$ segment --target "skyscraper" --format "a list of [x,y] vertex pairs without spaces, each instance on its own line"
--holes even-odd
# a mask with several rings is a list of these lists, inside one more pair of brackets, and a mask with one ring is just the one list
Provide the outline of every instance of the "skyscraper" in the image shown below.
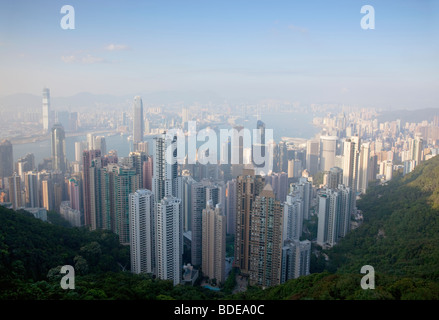
[[358,179],[358,170],[359,148],[359,137],[352,137],[344,140],[343,164],[343,184],[348,187],[356,191]]
[[283,172],[287,173],[288,171],[288,153],[287,146],[285,141],[280,141],[277,147],[277,167],[276,165],[273,169],[274,172]]
[[311,175],[315,175],[317,172],[319,168],[319,145],[320,145],[318,140],[308,140],[306,146],[306,168]]
[[310,266],[311,246],[311,242],[308,240],[303,241],[295,240],[285,240],[282,250],[282,258],[281,279],[281,283],[283,283],[290,279],[293,279],[310,274]]
[[177,154],[177,136],[172,137],[164,133],[154,138],[154,148],[153,171],[152,185],[156,203],[158,203],[166,196],[177,196],[177,185],[176,181],[178,164],[176,160]]
[[185,123],[189,121],[189,112],[188,108],[184,107],[182,109],[182,123]]
[[14,172],[13,165],[13,148],[11,143],[7,140],[4,140],[0,142],[0,179],[2,179],[3,185],[0,182],[0,187],[4,187],[7,176],[8,177],[12,176],[13,172]]
[[323,171],[329,171],[330,169],[331,168],[335,166],[335,160],[337,145],[337,136],[321,136],[320,139],[320,170]]
[[105,212],[103,207],[109,200],[102,198],[107,196],[109,192],[107,193],[105,176],[103,174],[101,157],[91,160],[91,164],[89,168],[88,167],[89,177],[90,207],[90,228],[93,230],[104,228],[105,229],[104,224],[103,220],[106,215],[102,213]]
[[252,158],[252,162],[255,167],[262,167],[265,165],[257,162],[259,162],[260,161],[255,161],[255,156],[258,157],[262,157],[260,158],[265,159],[266,147],[266,139],[265,134],[266,126],[264,122],[258,119],[256,127],[257,131],[256,138],[253,144],[252,145],[252,152],[251,156]]
[[321,246],[332,246],[338,242],[340,238],[346,236],[350,229],[350,220],[352,209],[352,198],[354,195],[351,189],[343,185],[339,185],[338,189],[327,189],[321,192],[318,197],[319,201],[317,243]]
[[[204,209],[206,209],[206,204],[210,201],[212,207],[216,207],[216,205],[223,201],[221,194],[222,188],[209,180],[203,180],[200,182],[191,183],[191,229],[192,233],[191,254],[191,263],[195,266],[201,265],[202,261],[202,214]],[[220,209],[220,213],[222,214],[222,209]]]
[[265,287],[269,287],[275,285],[280,284],[281,268],[282,240],[282,204],[276,199],[270,184],[267,184],[258,196],[255,198],[253,210],[251,210],[251,235],[249,243],[250,249],[249,260],[249,276],[250,284]]
[[65,132],[63,126],[57,122],[52,128],[51,140],[52,154],[52,166],[54,171],[58,170],[65,173],[67,168],[66,156],[65,139]]
[[337,188],[339,184],[343,184],[343,171],[341,168],[337,167],[332,167],[334,168],[330,168],[330,169],[327,176],[327,187],[330,189],[335,189]]
[[193,183],[191,187],[192,188],[191,193],[191,229],[192,233],[191,254],[191,261],[192,265],[196,266],[201,265],[202,261],[202,213],[206,206],[206,185],[202,182],[197,183]]
[[304,205],[303,200],[300,196],[300,194],[296,192],[297,193],[291,193],[288,195],[283,207],[283,231],[282,233],[283,237],[282,242],[288,239],[295,240],[293,239],[299,240],[302,235],[303,219],[303,209]]
[[113,172],[112,179],[113,177],[113,184],[106,185],[106,189],[109,189],[113,196],[109,196],[114,200],[113,209],[114,207],[114,225],[115,229],[114,232],[119,235],[119,239],[121,244],[129,245],[129,194],[134,192],[139,189],[139,182],[140,178],[135,169],[118,165],[108,165],[112,168],[108,170]]
[[140,189],[129,195],[130,231],[130,244],[131,266],[131,271],[134,273],[155,273],[155,216],[154,212],[155,206],[152,191],[144,189]]
[[[143,108],[143,104],[142,100],[140,96],[136,96],[134,97],[133,108],[133,142],[135,146],[138,142],[142,142],[143,140],[144,129]],[[134,147],[135,151],[138,148]]]
[[86,141],[77,141],[79,142],[75,142],[75,161],[81,163],[82,163],[82,159],[83,151],[88,149],[88,146]]
[[50,129],[52,124],[50,120],[51,119],[50,100],[50,91],[48,88],[44,88],[42,92],[42,97],[43,95],[42,102],[42,115],[43,131],[44,133],[48,133]]
[[349,232],[351,228],[350,225],[351,215],[353,212],[353,199],[356,197],[351,188],[347,187],[344,185],[339,185],[338,190],[340,201],[339,215],[338,224],[339,224],[338,229],[338,239],[345,237]]
[[281,173],[272,173],[271,176],[271,183],[270,183],[274,191],[277,200],[284,202],[286,198],[286,196],[288,192],[288,174],[284,172],[279,172]]
[[152,187],[153,169],[153,158],[152,156],[148,156],[146,160],[146,161],[143,162],[142,175],[142,185],[144,189],[147,189],[152,191]]
[[420,136],[416,136],[415,138],[410,140],[410,158],[415,161],[415,166],[417,166],[422,162],[423,158],[422,148],[423,144],[423,140]]
[[45,177],[41,182],[42,203],[42,205],[47,211],[52,210],[53,210],[53,201],[52,182],[50,178]]
[[305,220],[309,220],[309,217],[312,200],[313,197],[312,192],[313,194],[312,182],[307,179],[309,178],[305,177],[300,177],[298,182],[294,186],[295,191],[299,193],[303,201],[303,219]]
[[237,177],[237,197],[235,238],[235,254],[234,263],[236,267],[240,268],[243,274],[249,274],[250,260],[250,250],[249,252],[251,237],[251,231],[250,226],[251,214],[256,196],[260,194],[265,184],[264,177],[255,174],[254,170],[250,169],[244,169],[242,175]]
[[[137,149],[136,151],[140,152],[144,152],[147,156],[149,153],[149,145],[148,141],[145,141],[137,143]],[[145,129],[146,131],[146,126]]]
[[146,162],[148,158],[145,152],[135,151],[137,152],[130,152],[128,158],[129,166],[133,167],[136,171],[136,175],[137,173],[141,179],[140,180],[140,184],[139,188],[141,188],[142,189],[146,187],[143,185],[143,166],[144,162]]
[[25,173],[25,203],[26,207],[34,208],[38,208],[40,206],[39,203],[39,191],[38,174],[35,172],[30,171]]
[[101,155],[106,155],[107,153],[106,140],[104,136],[96,136],[94,140],[94,149],[101,150]]
[[25,173],[31,171],[35,169],[35,158],[33,153],[29,153],[24,157],[18,159],[16,165],[17,169],[16,171],[23,181],[24,181],[24,179]]
[[95,135],[91,133],[88,133],[87,136],[87,140],[88,150],[98,150],[94,148],[95,141]]
[[92,166],[92,160],[99,158],[99,162],[100,160],[101,154],[100,150],[83,150],[83,170],[82,174],[83,188],[83,203],[84,201],[83,210],[83,216],[80,221],[86,226],[92,226],[91,205],[91,184],[90,169]]
[[353,214],[353,211],[356,206],[356,197],[358,180],[359,160],[359,147],[360,141],[359,137],[352,137],[344,140],[343,165],[343,184],[351,190],[353,194],[351,198],[352,203],[350,207]]
[[236,231],[236,205],[237,207],[236,196],[237,196],[236,191],[237,182],[236,179],[231,179],[233,180],[228,181],[226,185],[226,205],[227,227],[227,234],[232,234],[234,235]]
[[319,200],[318,205],[318,226],[317,243],[321,246],[327,245],[332,246],[336,243],[338,238],[337,227],[337,217],[339,210],[339,201],[338,193],[332,189],[328,189],[324,192],[318,195]]
[[219,204],[214,208],[210,199],[202,213],[202,268],[203,274],[211,279],[216,279],[218,283],[225,283],[225,263],[226,217],[221,214],[221,210]]
[[393,177],[393,161],[389,160],[385,161],[384,160],[381,164],[382,167],[383,165],[383,171],[385,176],[385,180],[388,181],[392,179]]
[[15,211],[16,210],[20,208],[23,207],[21,191],[21,180],[19,175],[15,174],[10,177],[8,177],[9,193],[9,197],[10,201],[12,203],[12,207]]
[[81,209],[81,202],[80,204],[81,196],[81,187],[80,182],[79,180],[74,178],[70,178],[68,184],[70,204],[70,207],[74,210],[80,211]]
[[369,165],[371,161],[370,158],[370,143],[362,143],[361,147],[360,148],[359,158],[358,169],[358,181],[357,190],[362,193],[366,193],[367,187],[368,187],[369,177]]
[[182,254],[181,250],[182,246],[182,241],[181,216],[180,212],[181,200],[172,196],[166,196],[157,204],[156,243],[157,252],[156,250],[156,273],[158,278],[165,280],[172,280],[174,285],[181,283],[182,273]]
[[179,197],[181,197],[182,203],[183,227],[183,232],[187,232],[192,230],[192,185],[198,183],[191,176],[187,175],[183,175],[180,179],[181,179],[181,194]]

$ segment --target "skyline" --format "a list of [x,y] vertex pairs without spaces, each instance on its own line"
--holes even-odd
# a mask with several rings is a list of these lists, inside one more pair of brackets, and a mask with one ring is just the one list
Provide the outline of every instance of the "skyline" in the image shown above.
[[[437,106],[439,80],[437,75],[439,70],[438,3],[433,1],[334,1],[329,4],[322,1],[303,2],[293,1],[251,1],[206,3],[201,1],[136,2],[132,1],[89,2],[75,1],[64,3],[49,1],[15,1],[0,4],[0,96],[22,93],[40,95],[43,87],[50,87],[54,97],[70,96],[83,92],[120,96],[169,91],[182,92],[210,92],[226,99],[284,99],[306,103],[337,103],[384,108],[403,108],[418,109]],[[373,5],[375,12],[375,30],[363,30],[360,26],[362,5]],[[65,3],[75,8],[75,30],[64,30],[59,26],[63,15],[60,10]]]

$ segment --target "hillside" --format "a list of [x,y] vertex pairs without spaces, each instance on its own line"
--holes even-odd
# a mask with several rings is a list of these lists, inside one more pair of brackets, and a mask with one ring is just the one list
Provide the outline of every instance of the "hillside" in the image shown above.
[[358,272],[363,265],[368,264],[374,266],[376,272],[402,276],[409,276],[439,280],[439,157],[435,157],[419,166],[411,173],[403,177],[399,175],[385,186],[376,186],[369,189],[367,194],[357,203],[358,207],[364,214],[364,224],[358,229],[351,233],[329,252],[330,261],[329,270],[343,272]]
[[[109,231],[100,230],[90,231],[83,228],[70,228],[63,226],[64,222],[60,216],[52,213],[47,216],[52,223],[44,222],[35,218],[30,214],[24,211],[14,211],[0,206],[0,300],[22,299],[41,300],[58,300],[62,299],[77,300],[104,299],[128,300],[149,299],[205,299],[214,298],[214,292],[206,289],[180,286],[175,288],[170,281],[152,279],[146,275],[135,275],[130,272],[130,264],[129,247],[120,245],[117,235]],[[63,290],[60,285],[60,281],[63,275],[59,271],[62,265],[73,265],[75,270],[75,290]]]

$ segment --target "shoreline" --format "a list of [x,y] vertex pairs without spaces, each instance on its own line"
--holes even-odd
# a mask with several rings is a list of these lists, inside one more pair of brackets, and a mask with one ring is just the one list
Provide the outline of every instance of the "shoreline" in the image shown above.
[[[18,145],[32,143],[40,142],[48,140],[50,140],[50,134],[44,134],[46,135],[42,135],[30,137],[10,138],[12,139],[4,138],[10,141],[13,145]],[[105,131],[84,132],[66,133],[66,138],[70,137],[85,136],[89,133],[96,134],[104,134],[113,133],[113,131],[103,130]],[[116,132],[116,134],[121,134],[118,132]]]

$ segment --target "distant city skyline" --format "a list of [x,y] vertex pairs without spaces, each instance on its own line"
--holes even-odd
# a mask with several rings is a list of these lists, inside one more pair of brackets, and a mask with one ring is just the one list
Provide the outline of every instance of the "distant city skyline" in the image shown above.
[[[435,107],[439,97],[438,87],[439,3],[435,1],[321,1],[304,2],[300,1],[218,1],[214,2],[182,1],[155,2],[151,1],[109,1],[105,2],[73,1],[67,3],[75,8],[75,30],[63,30],[59,24],[64,15],[59,11],[65,3],[49,1],[23,1],[0,3],[0,96],[22,93],[40,95],[43,87],[50,88],[53,97],[71,96],[81,92],[121,96],[170,91],[175,92],[210,92],[226,99],[280,99],[310,103],[338,103],[364,106],[420,109],[427,107]],[[364,30],[360,27],[361,7],[367,3],[375,8],[375,30]]]

